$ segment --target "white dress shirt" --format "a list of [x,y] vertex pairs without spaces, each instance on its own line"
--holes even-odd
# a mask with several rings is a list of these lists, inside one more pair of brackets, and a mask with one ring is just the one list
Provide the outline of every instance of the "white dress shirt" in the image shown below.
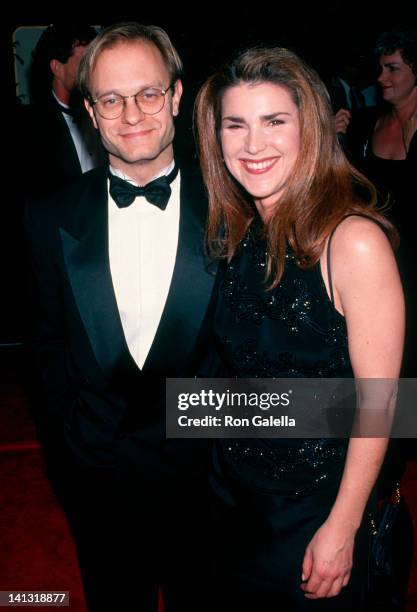
[[[166,209],[162,210],[150,203],[143,197],[137,197],[131,205],[125,208],[119,208],[109,194],[108,203],[110,268],[116,299],[127,344],[131,354],[138,366],[142,368],[154,340],[167,298],[173,274],[178,243],[180,211],[180,172],[171,184],[171,195]],[[133,180],[110,166],[111,173],[134,184]],[[169,174],[175,166],[173,162],[154,178]]]

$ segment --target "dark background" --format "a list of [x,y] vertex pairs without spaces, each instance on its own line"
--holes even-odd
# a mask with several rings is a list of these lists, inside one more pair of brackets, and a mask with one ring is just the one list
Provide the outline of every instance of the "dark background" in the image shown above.
[[417,10],[413,1],[394,0],[390,3],[353,0],[352,2],[316,2],[302,3],[295,0],[265,4],[259,0],[248,0],[245,7],[241,3],[230,4],[218,1],[190,0],[191,9],[187,10],[179,4],[173,2],[168,8],[158,0],[137,3],[136,9],[112,10],[92,7],[89,3],[68,2],[59,4],[59,8],[51,11],[42,10],[40,6],[27,10],[19,5],[9,8],[10,13],[0,24],[0,54],[1,70],[7,79],[2,79],[3,91],[9,102],[14,102],[15,95],[13,65],[12,35],[15,27],[27,25],[45,25],[60,21],[81,20],[90,24],[106,25],[123,20],[134,20],[149,24],[159,25],[167,31],[183,59],[186,69],[185,83],[189,86],[187,94],[191,96],[208,75],[235,51],[256,44],[273,44],[290,47],[300,53],[320,72],[327,72],[342,51],[359,46],[370,50],[376,35],[379,31],[396,27],[417,27]]

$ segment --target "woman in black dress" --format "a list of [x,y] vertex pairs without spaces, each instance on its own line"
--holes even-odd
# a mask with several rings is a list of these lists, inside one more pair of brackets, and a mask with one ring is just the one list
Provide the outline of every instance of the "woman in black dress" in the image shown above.
[[[319,377],[397,378],[401,363],[404,321],[403,295],[390,241],[394,233],[389,223],[375,210],[375,189],[349,165],[338,144],[326,90],[317,75],[294,54],[282,48],[248,50],[222,71],[209,78],[198,95],[195,113],[201,162],[210,202],[208,238],[212,254],[222,258],[214,328],[229,375],[240,377]],[[225,610],[338,610],[360,608],[366,580],[367,532],[363,516],[387,446],[386,438],[316,439],[219,440],[216,444],[212,479],[216,511],[215,540],[216,571]]]
[[367,129],[364,135],[363,158],[360,168],[378,189],[381,201],[386,201],[388,205],[387,214],[395,224],[400,236],[400,245],[397,257],[404,287],[408,315],[406,328],[405,357],[403,361],[402,377],[417,377],[417,287],[415,267],[415,202],[417,198],[416,174],[417,170],[417,33],[401,31],[383,32],[376,42],[374,52],[379,64],[380,70],[378,79],[384,106],[376,113],[370,113]]

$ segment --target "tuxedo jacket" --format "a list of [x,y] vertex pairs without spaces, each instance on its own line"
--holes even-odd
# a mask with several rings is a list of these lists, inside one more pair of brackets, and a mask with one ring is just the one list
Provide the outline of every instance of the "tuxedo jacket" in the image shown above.
[[111,278],[108,248],[108,212],[107,167],[97,168],[83,175],[79,181],[58,194],[32,202],[27,208],[26,223],[30,244],[34,302],[33,345],[44,394],[42,412],[52,435],[62,436],[82,462],[101,465],[113,462],[116,449],[123,451],[124,440],[134,441],[133,457],[140,463],[170,469],[182,455],[186,463],[191,441],[165,440],[165,377],[212,376],[217,368],[217,358],[211,338],[209,308],[213,293],[214,273],[204,254],[204,232],[206,217],[206,195],[199,174],[195,168],[182,164],[181,174],[179,240],[172,281],[157,332],[143,368],[138,367],[131,356],[125,339]]
[[[339,134],[338,139],[345,153],[349,160],[353,165],[358,166],[362,156],[363,142],[370,109],[365,106],[361,109],[352,114],[351,120],[345,134]],[[335,114],[341,109],[345,109],[349,110],[350,107],[346,91],[339,79],[334,77],[326,84],[329,94],[332,107]]]
[[334,114],[337,113],[341,108],[345,109],[349,109],[350,105],[347,96],[346,91],[341,82],[337,77],[333,77],[326,83],[329,94]]
[[[51,94],[40,101],[28,106],[24,106],[18,109],[18,119],[17,124],[22,132],[21,138],[17,139],[24,147],[25,161],[25,180],[22,186],[25,196],[43,196],[53,192],[81,176],[82,172],[77,153],[70,131],[55,99]],[[78,120],[83,133],[87,149],[93,153],[98,162],[104,164],[107,159],[97,131],[94,127],[85,109],[81,109]]]

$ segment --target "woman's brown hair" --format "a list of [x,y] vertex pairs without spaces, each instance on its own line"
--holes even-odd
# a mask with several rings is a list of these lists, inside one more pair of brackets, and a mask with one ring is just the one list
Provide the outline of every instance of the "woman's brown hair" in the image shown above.
[[365,214],[379,221],[393,237],[395,232],[390,224],[376,209],[376,191],[372,184],[348,162],[338,142],[327,90],[316,73],[291,51],[279,47],[251,49],[242,54],[232,63],[209,78],[200,90],[195,104],[194,118],[202,172],[209,194],[209,215],[207,235],[209,249],[212,256],[232,258],[255,215],[253,199],[230,174],[223,161],[220,136],[223,96],[226,90],[242,83],[248,84],[272,83],[286,88],[298,108],[300,128],[300,148],[295,166],[277,206],[264,228],[267,241],[267,277],[272,288],[278,284],[283,272],[287,245],[291,247],[301,267],[310,267],[318,261],[330,232],[346,215],[353,212]]

